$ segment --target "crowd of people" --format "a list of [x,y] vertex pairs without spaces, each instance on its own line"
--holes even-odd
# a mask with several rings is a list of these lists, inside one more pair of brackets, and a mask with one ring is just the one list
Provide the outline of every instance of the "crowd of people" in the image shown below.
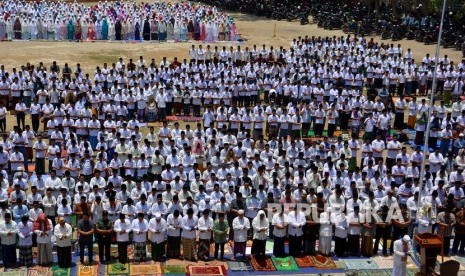
[[185,41],[192,40],[212,42],[219,41],[237,41],[237,31],[233,18],[214,7],[186,2],[172,3],[159,2],[138,4],[130,2],[100,2],[93,6],[87,6],[83,3],[71,2],[25,2],[12,0],[3,2],[0,8],[0,40],[10,39],[23,40],[87,41],[100,40],[171,41]]
[[[109,245],[117,242],[119,262],[127,262],[127,246],[133,243],[135,263],[147,260],[147,244],[151,245],[151,259],[182,258],[189,260],[209,260],[210,244],[215,243],[215,258],[224,259],[224,244],[232,240],[233,258],[246,256],[247,240],[252,240],[251,255],[264,256],[266,239],[274,239],[274,256],[313,254],[344,256],[369,256],[388,253],[388,240],[392,240],[389,252],[400,260],[396,269],[405,269],[409,238],[415,233],[438,233],[444,237],[444,253],[449,254],[451,237],[455,235],[451,253],[463,254],[465,245],[465,217],[463,181],[465,112],[459,100],[454,101],[451,112],[441,103],[419,102],[416,97],[432,89],[431,77],[435,59],[427,56],[417,65],[411,50],[348,36],[330,38],[300,37],[292,42],[290,48],[256,47],[191,47],[188,60],[123,60],[97,68],[93,73],[84,73],[80,66],[29,64],[10,70],[0,67],[0,131],[4,132],[0,145],[0,234],[4,267],[17,265],[15,247],[19,246],[19,265],[32,265],[32,246],[38,246],[38,263],[43,265],[52,263],[51,240],[56,243],[59,266],[70,266],[73,231],[77,231],[80,260],[92,262],[93,236],[97,238],[100,262],[111,261]],[[460,98],[463,93],[463,61],[457,65],[445,55],[438,64],[437,96]],[[430,103],[433,109],[432,132],[427,136],[434,151],[426,156],[419,146],[411,150],[404,132],[393,136],[393,129],[416,128],[415,144],[421,145],[425,135],[426,116]],[[181,114],[200,118],[195,125],[166,121],[167,116]],[[14,130],[6,128],[11,117],[8,112],[16,115]],[[419,182],[421,165],[427,161],[423,184]],[[312,204],[316,212],[300,209],[299,204]],[[155,119],[163,123],[160,127],[151,124]],[[394,208],[399,210],[393,218],[390,213]],[[271,204],[288,207],[288,211]]]

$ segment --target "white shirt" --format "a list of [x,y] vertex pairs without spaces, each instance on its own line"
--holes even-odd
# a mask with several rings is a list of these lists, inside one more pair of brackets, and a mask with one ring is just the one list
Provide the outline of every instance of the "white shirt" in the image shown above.
[[302,227],[306,224],[306,220],[305,215],[301,212],[297,212],[293,211],[289,213],[288,218],[289,223],[288,230],[289,235],[296,236],[302,236],[303,232]]
[[155,218],[151,218],[149,222],[150,240],[153,242],[158,244],[164,242],[165,240],[166,233],[167,229],[167,222],[162,217],[158,223]]
[[141,222],[138,217],[132,221],[132,231],[134,234],[134,239],[133,237],[134,242],[143,243],[141,242],[146,242],[147,238],[146,232],[148,231],[148,223],[146,219],[143,219]]
[[247,240],[247,233],[250,228],[250,220],[244,217],[240,218],[241,217],[235,217],[232,224],[234,232],[234,241],[237,242],[246,242]]

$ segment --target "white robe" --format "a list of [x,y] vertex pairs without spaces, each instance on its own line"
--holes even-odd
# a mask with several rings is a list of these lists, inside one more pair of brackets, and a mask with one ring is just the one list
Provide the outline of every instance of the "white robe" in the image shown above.
[[[406,252],[404,252],[404,247],[401,239],[395,241],[393,246],[394,252],[394,263],[392,275],[395,276],[403,276],[407,275],[406,273],[406,269],[407,261],[403,261],[402,259],[406,254]],[[411,243],[409,241],[408,246],[408,251],[409,253],[412,249]]]

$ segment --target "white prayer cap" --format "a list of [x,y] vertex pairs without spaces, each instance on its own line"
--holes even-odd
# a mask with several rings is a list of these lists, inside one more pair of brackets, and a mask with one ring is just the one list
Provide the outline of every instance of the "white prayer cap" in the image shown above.
[[239,210],[238,213],[239,215],[243,215],[244,214],[244,210]]
[[411,240],[410,236],[406,235],[404,235],[402,239],[404,242],[409,242]]
[[160,212],[156,212],[155,214],[155,218],[158,219],[162,218],[161,217],[161,213]]
[[210,201],[211,197],[210,199],[210,196],[206,196],[205,199],[205,201]]

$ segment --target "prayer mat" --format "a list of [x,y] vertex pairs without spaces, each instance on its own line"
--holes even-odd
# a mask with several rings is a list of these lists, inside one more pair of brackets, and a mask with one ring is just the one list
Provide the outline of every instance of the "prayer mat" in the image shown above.
[[228,264],[230,270],[235,271],[249,271],[253,270],[253,269],[249,262],[230,261],[229,261]]
[[99,265],[95,265],[91,266],[83,265],[79,263],[78,262],[77,269],[77,274],[80,276],[99,276]]
[[266,243],[265,254],[270,255],[274,254],[273,253],[274,241],[271,241],[267,240]]
[[53,276],[53,272],[52,271],[49,267],[36,266],[34,267],[30,268],[29,267],[27,276]]
[[293,257],[291,256],[289,256],[281,258],[273,256],[272,255],[271,259],[277,271],[298,271],[299,269]]
[[186,273],[186,266],[184,265],[165,265],[163,268],[163,274],[166,275],[185,275]]
[[61,268],[55,265],[54,265],[51,270],[52,270],[54,276],[70,276],[71,274],[71,268]]
[[336,265],[332,259],[331,257],[328,257],[320,255],[315,255],[317,256],[310,256],[315,265],[315,268],[322,269],[337,269]]
[[130,264],[128,263],[124,264],[118,263],[111,263],[113,264],[108,264],[106,267],[106,271],[107,275],[129,275],[130,271]]
[[0,274],[3,276],[22,276],[27,275],[27,269],[25,268],[19,268],[15,269],[9,269],[5,272],[1,272]]
[[157,262],[158,263],[150,264],[142,264],[134,265],[130,266],[130,275],[157,275],[161,276],[162,274],[162,270],[161,263]]
[[360,259],[356,258],[354,259],[343,259],[344,263],[347,265],[347,269],[352,270],[372,269],[378,269],[377,263],[370,259]]
[[276,268],[275,268],[272,260],[267,256],[263,257],[252,257],[250,262],[255,271],[276,271]]
[[227,271],[225,267],[223,266],[213,266],[193,265],[188,265],[186,270],[186,276],[199,276],[203,275],[212,276],[225,276],[227,275]]
[[334,262],[336,265],[338,269],[345,269],[345,270],[347,269],[347,265],[341,260],[336,260],[338,261],[334,261]]
[[202,121],[202,117],[186,116],[167,116],[166,119],[168,121],[180,121],[195,122]]
[[360,270],[350,271],[354,273],[354,275],[361,276],[391,276],[392,274],[392,269],[390,274],[389,271],[390,270],[383,269],[381,270]]
[[377,257],[372,257],[371,260],[375,262],[380,269],[389,269],[393,267],[393,256],[375,256]]
[[302,268],[309,267],[314,267],[315,265],[313,261],[310,257],[311,256],[304,256],[302,257],[294,257],[294,259],[298,267]]

